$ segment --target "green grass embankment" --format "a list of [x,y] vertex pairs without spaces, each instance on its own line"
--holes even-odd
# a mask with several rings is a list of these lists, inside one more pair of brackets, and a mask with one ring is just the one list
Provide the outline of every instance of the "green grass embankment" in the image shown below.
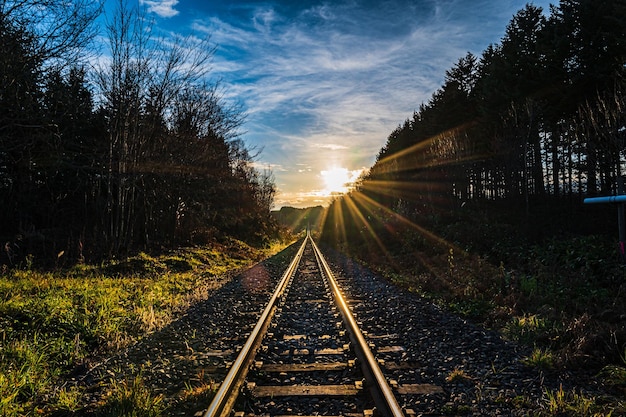
[[[205,299],[211,290],[219,287],[236,272],[280,250],[284,244],[262,249],[253,248],[240,241],[230,240],[207,247],[186,248],[155,257],[142,253],[129,259],[98,265],[77,265],[69,269],[50,272],[37,271],[27,268],[2,271],[0,275],[0,417],[64,414],[79,410],[82,393],[75,387],[68,388],[64,381],[72,370],[96,356],[109,355],[170,323],[177,315],[199,300]],[[117,387],[119,392],[112,394],[111,399],[134,399],[138,415],[159,415],[159,399],[153,397],[141,387]]]
[[597,413],[582,413],[581,407],[600,411],[598,415],[607,415],[604,411],[614,409],[620,415],[626,411],[626,266],[619,262],[615,240],[608,236],[570,236],[549,237],[533,242],[526,240],[513,226],[492,221],[479,222],[469,216],[461,221],[453,218],[419,225],[430,233],[424,233],[403,223],[390,222],[372,229],[378,239],[363,238],[355,244],[343,245],[341,249],[383,275],[390,281],[485,326],[499,331],[504,337],[528,345],[533,353],[524,360],[527,365],[541,367],[546,373],[565,369],[588,374],[615,396],[610,399],[589,399],[572,392],[546,393],[547,415],[593,415]]

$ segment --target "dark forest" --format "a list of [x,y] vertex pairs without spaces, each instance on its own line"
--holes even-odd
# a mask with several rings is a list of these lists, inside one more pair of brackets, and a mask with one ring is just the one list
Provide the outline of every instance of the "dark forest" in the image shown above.
[[[615,207],[583,207],[584,197],[618,194],[618,181],[624,173],[626,137],[626,43],[626,2],[565,0],[547,11],[529,4],[512,18],[500,43],[491,45],[478,57],[469,53],[446,72],[444,84],[408,119],[391,133],[368,174],[362,178],[351,198],[366,211],[377,210],[384,219],[387,210],[420,224],[442,213],[466,216],[469,222],[485,227],[501,218],[514,227],[512,231],[521,240],[535,241],[566,233],[616,232]],[[330,229],[335,222],[331,217],[325,235],[344,241],[340,231]],[[485,238],[496,240],[501,236],[496,234]],[[330,216],[339,211],[331,207]]]
[[238,105],[224,99],[224,86],[210,80],[210,63],[216,47],[207,39],[199,41],[190,37],[169,43],[156,38],[149,29],[149,21],[137,10],[120,5],[114,17],[107,17],[104,58],[94,57],[94,21],[101,16],[100,4],[88,1],[73,2],[71,8],[61,1],[48,2],[42,9],[38,1],[0,2],[0,212],[3,263],[11,266],[20,263],[28,253],[39,259],[93,260],[121,256],[135,251],[210,241],[223,234],[262,244],[276,229],[270,215],[275,189],[271,172],[260,172],[252,166],[257,150],[247,148],[239,134],[245,115]]

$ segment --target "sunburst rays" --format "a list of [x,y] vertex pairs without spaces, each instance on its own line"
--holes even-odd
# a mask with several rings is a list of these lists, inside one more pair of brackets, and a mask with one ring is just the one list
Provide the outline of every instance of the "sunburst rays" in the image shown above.
[[418,249],[406,244],[403,250],[412,251],[409,255],[422,266],[424,270],[436,274],[436,268],[424,248],[429,248],[443,256],[451,252],[458,256],[467,255],[464,249],[432,230],[432,219],[441,215],[451,208],[460,206],[459,196],[454,194],[455,182],[461,183],[460,175],[469,162],[481,157],[465,148],[466,131],[473,125],[468,124],[442,133],[420,142],[394,154],[381,158],[372,169],[370,176],[361,182],[355,190],[336,199],[330,206],[322,223],[322,230],[329,235],[324,238],[331,239],[339,248],[360,245],[360,251],[366,250],[369,257],[383,257],[387,264],[396,270],[397,255],[395,251],[411,234],[419,237],[422,246]]

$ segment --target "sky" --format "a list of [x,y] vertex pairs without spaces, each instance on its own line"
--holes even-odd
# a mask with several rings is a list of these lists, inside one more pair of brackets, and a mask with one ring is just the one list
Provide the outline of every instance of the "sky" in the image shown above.
[[209,35],[216,48],[211,75],[226,87],[225,98],[241,105],[246,115],[241,137],[251,150],[260,151],[255,162],[260,170],[271,169],[277,188],[274,208],[327,205],[333,196],[346,190],[346,184],[356,179],[361,172],[371,167],[390,133],[407,119],[442,86],[446,71],[468,52],[479,56],[489,44],[499,43],[512,16],[528,2],[541,7],[548,13],[550,1],[498,0],[375,0],[299,1],[293,0],[241,1],[219,0],[137,0],[154,19],[156,27],[165,33]]

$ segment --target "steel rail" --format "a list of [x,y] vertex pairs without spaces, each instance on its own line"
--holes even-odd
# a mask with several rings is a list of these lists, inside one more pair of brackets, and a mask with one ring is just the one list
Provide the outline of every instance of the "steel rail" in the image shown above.
[[274,293],[256,325],[229,371],[208,408],[203,417],[224,417],[230,414],[233,405],[253,359],[261,343],[266,330],[274,314],[276,303],[279,298],[283,293],[287,285],[294,274],[301,259],[307,240],[310,237],[307,235],[293,260],[283,275]]
[[347,304],[327,263],[318,247],[310,236],[306,235],[311,241],[317,259],[332,288],[336,303],[347,325],[350,336],[354,344],[355,352],[360,361],[369,388],[379,412],[386,417],[404,417],[404,414],[393,393],[376,359],[362,333]]

